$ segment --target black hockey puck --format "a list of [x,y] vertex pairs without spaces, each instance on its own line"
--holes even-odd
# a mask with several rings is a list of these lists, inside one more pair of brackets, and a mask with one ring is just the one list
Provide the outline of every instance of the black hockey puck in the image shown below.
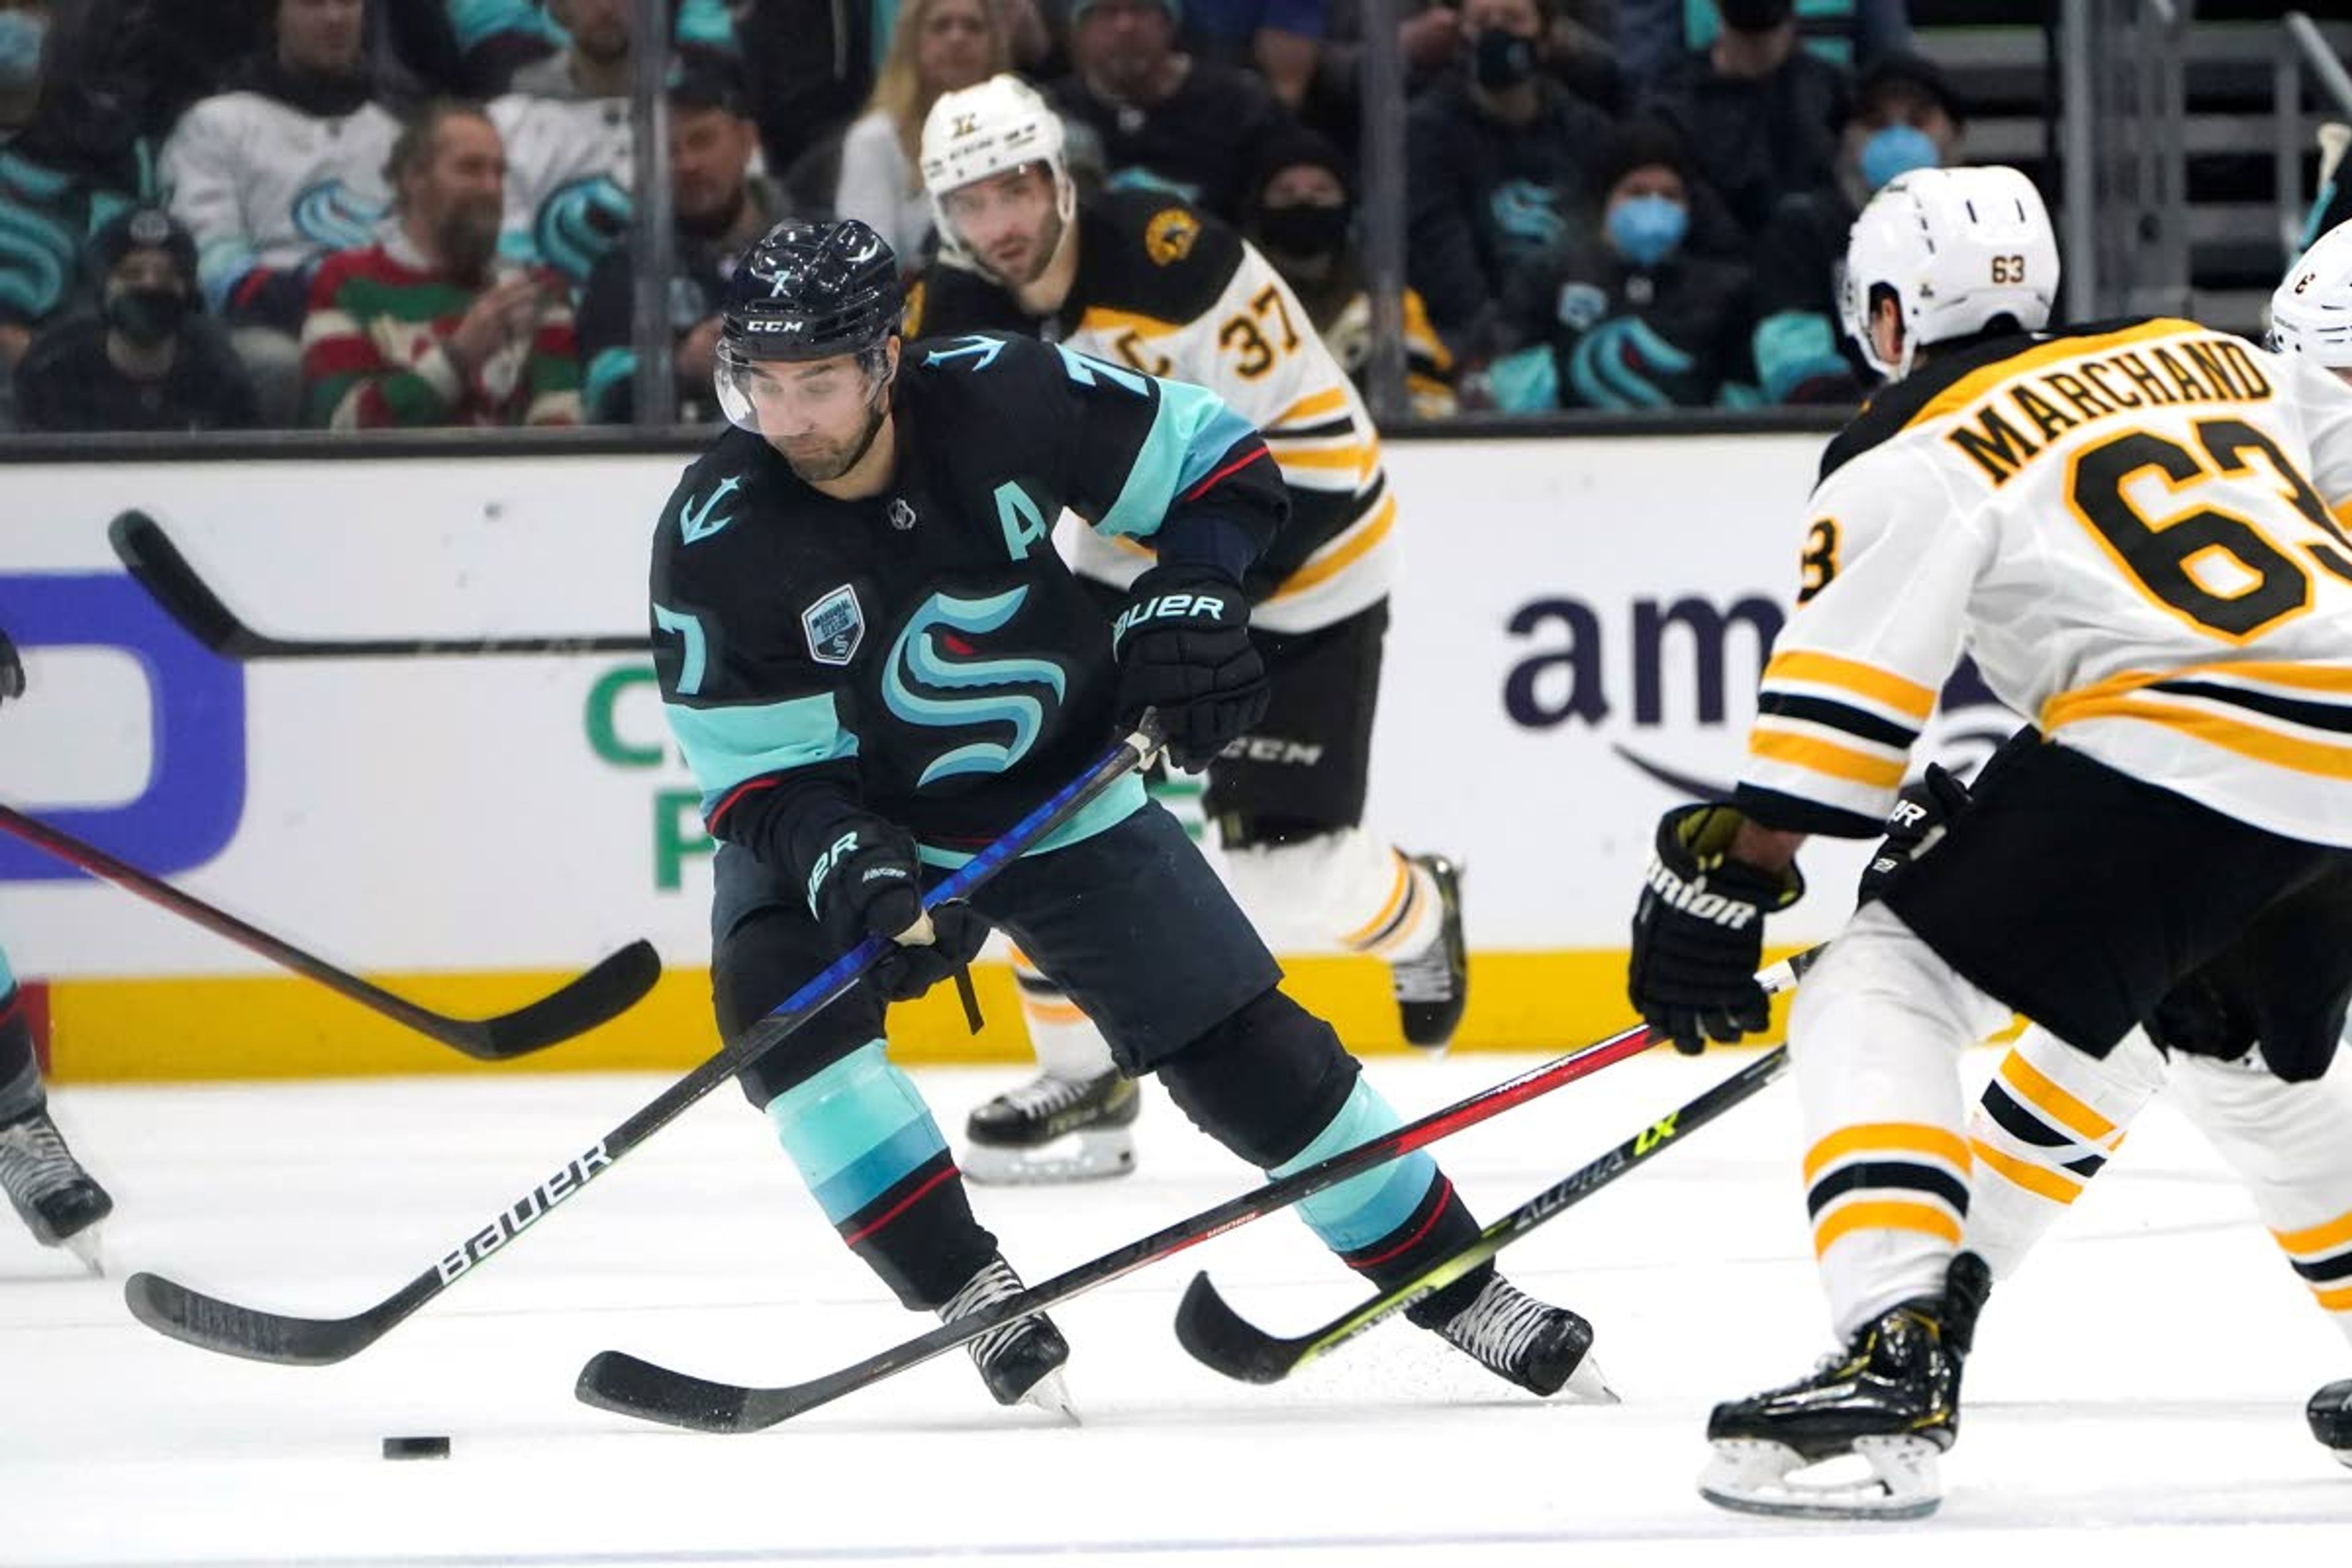
[[445,1458],[450,1456],[451,1441],[447,1436],[385,1436],[382,1442],[382,1457],[388,1459]]
[[[2341,1457],[2352,1453],[2352,1380],[2344,1380],[2324,1386],[2313,1395],[2307,1406],[2306,1415],[2314,1438]],[[2352,1458],[2345,1461],[2352,1465]]]

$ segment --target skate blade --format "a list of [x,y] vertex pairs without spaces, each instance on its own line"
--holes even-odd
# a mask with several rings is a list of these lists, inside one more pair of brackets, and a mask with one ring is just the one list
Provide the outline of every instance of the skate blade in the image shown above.
[[1057,1369],[1043,1377],[1023,1394],[1021,1403],[1036,1408],[1057,1419],[1061,1423],[1073,1427],[1084,1425],[1070,1396],[1063,1372]]
[[[1942,1500],[1937,1468],[1938,1447],[1930,1440],[1915,1436],[1880,1436],[1855,1438],[1851,1455],[1809,1462],[1785,1444],[1759,1439],[1717,1438],[1712,1460],[1697,1486],[1706,1500],[1730,1510],[1772,1517],[1838,1520],[1905,1520],[1923,1518],[1934,1513]],[[1843,1467],[1849,1458],[1860,1458],[1869,1468],[1868,1476],[1847,1479],[1809,1479],[1801,1473],[1822,1467]]]
[[1615,1405],[1622,1403],[1593,1355],[1588,1352],[1578,1364],[1560,1391],[1559,1397],[1570,1403],[1601,1405]]
[[91,1225],[63,1239],[59,1245],[77,1258],[92,1276],[101,1278],[105,1275],[101,1240],[102,1225]]
[[1024,1149],[968,1143],[960,1166],[968,1182],[988,1186],[1053,1185],[1113,1179],[1131,1173],[1135,1166],[1133,1138],[1128,1129],[1082,1130],[1035,1148]]

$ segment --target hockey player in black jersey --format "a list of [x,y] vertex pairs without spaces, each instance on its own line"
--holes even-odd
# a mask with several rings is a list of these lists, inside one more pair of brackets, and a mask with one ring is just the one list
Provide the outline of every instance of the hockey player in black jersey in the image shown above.
[[[1273,687],[1268,712],[1209,767],[1205,803],[1234,892],[1276,945],[1342,949],[1386,961],[1406,1039],[1433,1049],[1449,1042],[1466,1006],[1468,979],[1457,868],[1443,857],[1396,849],[1361,826],[1399,511],[1368,411],[1286,283],[1238,234],[1170,194],[1137,191],[1079,196],[1061,162],[1062,123],[1031,88],[1005,75],[941,98],[926,119],[921,163],[938,216],[941,259],[926,271],[908,330],[919,334],[992,330],[1045,338],[1139,371],[1204,384],[1260,432],[1291,505],[1291,522],[1244,575],[1254,634]],[[1045,1077],[973,1112],[968,1157],[977,1178],[1034,1179],[1122,1173],[1131,1157],[1121,1124],[1135,1110],[1081,1004],[1030,983],[1023,997]],[[1152,563],[1150,541],[1077,532],[1068,542],[1076,573],[1113,605]],[[1086,1132],[1074,1159],[1026,1158],[1037,1139],[1067,1125]]]
[[[731,428],[687,472],[657,526],[651,584],[660,693],[718,838],[712,979],[720,1027],[735,1036],[855,942],[880,933],[899,943],[856,988],[747,1069],[741,1079],[842,1237],[909,1307],[957,1318],[1006,1298],[1020,1283],[968,1205],[962,1181],[925,1105],[884,1051],[884,1010],[952,974],[1000,927],[1102,1025],[1125,1074],[1155,1073],[1194,1122],[1255,1167],[1287,1173],[1399,1123],[1327,1026],[1282,994],[1276,963],[1179,826],[1131,778],[922,931],[919,887],[998,836],[1148,707],[1160,712],[1176,763],[1196,770],[1264,710],[1265,684],[1240,582],[1283,522],[1286,498],[1256,432],[1210,394],[1024,339],[982,334],[904,343],[896,258],[862,223],[782,224],[756,245],[730,283],[716,380]],[[1328,1247],[1376,1282],[1404,1279],[1475,1237],[1475,1222],[1432,1161],[1418,1152],[1306,1200],[1300,1213]],[[1542,1394],[1591,1370],[1585,1321],[1524,1296],[1487,1268],[1428,1299],[1412,1314],[1500,1376]],[[1049,526],[1066,507],[1106,536],[1151,540],[1159,556],[1113,621],[1051,548]],[[984,1335],[971,1349],[996,1399],[1048,1398],[1067,1346],[1040,1316]]]
[[[35,1238],[46,1247],[67,1247],[94,1270],[98,1268],[97,1226],[112,1211],[112,1198],[79,1163],[49,1116],[26,999],[4,952],[0,952],[0,1188]],[[0,702],[22,696],[26,686],[22,661],[5,632],[0,630]]]

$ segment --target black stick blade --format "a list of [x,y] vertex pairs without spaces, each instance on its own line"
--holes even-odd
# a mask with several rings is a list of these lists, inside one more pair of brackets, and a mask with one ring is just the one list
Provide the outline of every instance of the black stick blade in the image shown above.
[[1302,1342],[1286,1341],[1268,1334],[1244,1320],[1226,1303],[1205,1271],[1195,1275],[1183,1295],[1175,1320],[1175,1333],[1182,1348],[1203,1364],[1234,1380],[1267,1385],[1281,1381],[1292,1371]]
[[703,1432],[739,1433],[752,1431],[772,1423],[747,1419],[748,1388],[711,1382],[661,1368],[624,1352],[608,1351],[596,1353],[583,1367],[574,1389],[580,1402],[610,1412]]
[[321,1320],[283,1316],[246,1308],[200,1293],[160,1276],[141,1271],[125,1281],[125,1302],[140,1322],[168,1337],[215,1352],[280,1364],[323,1365],[343,1361],[373,1342],[380,1332],[365,1315],[358,1319]]
[[612,1020],[639,1001],[659,979],[663,969],[657,953],[650,943],[641,939],[611,954],[554,993],[520,1009],[468,1026],[466,1038],[450,1041],[477,1059],[495,1061],[517,1058],[569,1039]]
[[109,542],[126,568],[173,620],[211,651],[229,657],[238,656],[253,640],[252,634],[208,587],[152,517],[133,509],[119,515],[109,527]]

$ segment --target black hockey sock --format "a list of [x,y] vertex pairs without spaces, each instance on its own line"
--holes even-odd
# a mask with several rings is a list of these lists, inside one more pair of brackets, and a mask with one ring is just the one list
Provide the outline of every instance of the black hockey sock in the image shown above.
[[16,1121],[44,1108],[45,1093],[31,1028],[29,1000],[21,987],[11,984],[0,996],[0,1125]]

